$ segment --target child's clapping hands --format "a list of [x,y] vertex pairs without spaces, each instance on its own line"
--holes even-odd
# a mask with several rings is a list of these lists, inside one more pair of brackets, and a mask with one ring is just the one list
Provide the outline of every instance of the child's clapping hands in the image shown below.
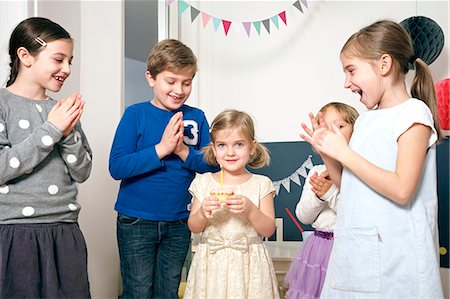
[[68,98],[64,98],[58,101],[53,107],[49,113],[47,120],[55,126],[59,130],[63,133],[64,136],[68,136],[80,119],[83,112],[84,105],[84,101],[79,93],[74,93]]
[[314,192],[319,199],[323,199],[322,198],[330,188],[333,184],[333,182],[329,176],[329,175],[327,171],[324,172],[319,175],[316,171],[310,178],[311,190]]

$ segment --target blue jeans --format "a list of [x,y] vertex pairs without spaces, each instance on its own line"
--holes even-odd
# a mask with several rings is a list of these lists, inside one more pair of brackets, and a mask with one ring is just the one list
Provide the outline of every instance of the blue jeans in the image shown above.
[[145,298],[178,299],[178,289],[181,278],[182,269],[190,243],[190,232],[187,225],[187,219],[172,222],[158,221],[152,221],[126,216],[119,213],[117,219],[117,237],[120,257],[120,261],[123,289],[122,298],[126,299],[137,298],[141,299]]

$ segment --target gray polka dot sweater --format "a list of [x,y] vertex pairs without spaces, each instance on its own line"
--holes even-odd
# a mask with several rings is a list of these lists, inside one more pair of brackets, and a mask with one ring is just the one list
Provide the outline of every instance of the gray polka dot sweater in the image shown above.
[[76,222],[81,206],[76,202],[77,192],[77,184],[86,180],[90,174],[92,163],[92,155],[90,147],[79,123],[66,138],[54,125],[47,121],[47,115],[56,102],[51,99],[41,101],[24,98],[11,93],[5,89],[0,89],[0,224],[27,223]]

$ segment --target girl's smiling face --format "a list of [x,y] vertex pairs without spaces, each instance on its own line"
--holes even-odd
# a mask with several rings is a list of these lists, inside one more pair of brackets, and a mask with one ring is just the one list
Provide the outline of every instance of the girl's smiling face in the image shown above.
[[383,96],[385,88],[384,87],[381,74],[377,70],[375,63],[371,63],[356,57],[343,54],[340,57],[345,76],[345,80],[344,87],[352,90],[351,91],[360,95],[360,100],[368,109],[372,109],[379,104]]
[[53,92],[58,92],[61,88],[71,72],[71,67],[73,56],[73,41],[70,39],[59,39],[47,43],[44,49],[32,58],[32,62],[30,69],[32,76],[31,80],[40,88],[44,88]]
[[228,129],[226,130],[218,131],[213,145],[214,154],[218,163],[224,171],[231,173],[235,175],[241,174],[247,172],[245,167],[250,159],[250,155],[255,152],[255,142],[249,142],[239,129]]

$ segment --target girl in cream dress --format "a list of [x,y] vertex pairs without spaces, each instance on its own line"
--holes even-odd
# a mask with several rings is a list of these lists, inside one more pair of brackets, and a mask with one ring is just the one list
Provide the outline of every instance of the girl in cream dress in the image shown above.
[[266,149],[255,140],[253,122],[248,114],[234,110],[227,110],[218,115],[211,125],[211,144],[205,150],[205,157],[209,163],[221,165],[221,172],[198,174],[192,183],[189,189],[193,197],[192,209],[188,222],[189,227],[193,233],[201,233],[200,242],[195,253],[189,273],[184,298],[279,298],[278,287],[272,261],[261,238],[271,236],[275,230],[274,207],[273,200],[275,188],[268,177],[247,172],[246,166],[261,167],[267,164],[270,158]]

